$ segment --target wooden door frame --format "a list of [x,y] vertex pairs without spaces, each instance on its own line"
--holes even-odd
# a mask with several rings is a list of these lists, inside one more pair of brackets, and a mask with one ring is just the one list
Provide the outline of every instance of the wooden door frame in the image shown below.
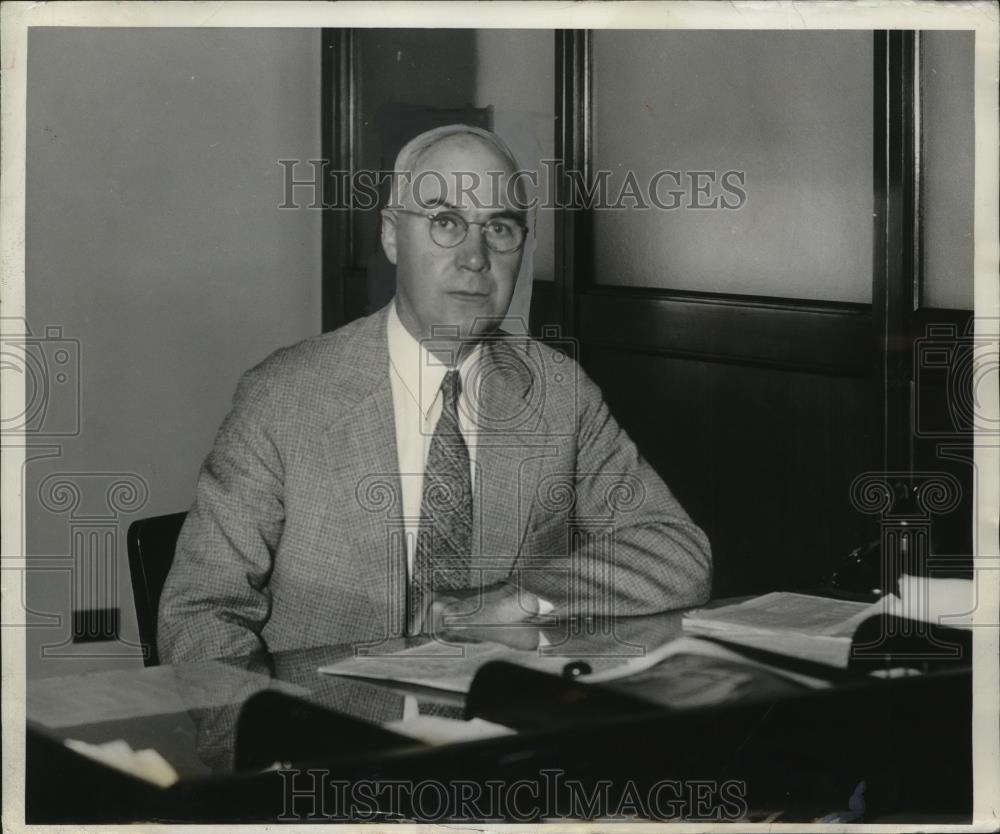
[[347,288],[348,272],[354,264],[354,216],[350,178],[345,176],[334,177],[335,172],[354,172],[358,156],[358,117],[360,101],[360,87],[358,75],[358,48],[355,30],[346,28],[322,29],[321,88],[321,157],[324,162],[324,172],[321,196],[323,206],[321,272],[321,325],[323,333],[347,324]]

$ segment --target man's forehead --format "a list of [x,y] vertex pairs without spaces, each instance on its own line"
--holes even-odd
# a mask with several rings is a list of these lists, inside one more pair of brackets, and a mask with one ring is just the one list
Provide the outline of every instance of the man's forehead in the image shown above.
[[479,136],[471,134],[455,134],[440,139],[425,149],[415,161],[415,170],[437,170],[443,173],[452,169],[479,166],[495,170],[512,171],[515,166],[498,148]]
[[439,204],[472,208],[513,209],[517,203],[512,178],[516,172],[512,163],[497,150],[475,136],[459,136],[446,138],[428,149],[420,158],[411,174],[411,192],[420,205]]

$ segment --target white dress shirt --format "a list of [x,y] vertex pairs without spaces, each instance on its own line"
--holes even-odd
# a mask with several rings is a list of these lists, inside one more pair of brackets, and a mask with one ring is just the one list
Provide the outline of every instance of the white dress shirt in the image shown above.
[[[450,368],[420,343],[404,326],[393,302],[387,320],[387,333],[390,364],[390,380],[393,403],[406,542],[408,582],[412,579],[421,508],[424,472],[432,438],[443,407],[441,383]],[[482,347],[480,343],[458,365],[462,388],[458,404],[459,426],[468,448],[473,486],[476,478],[476,435],[478,428],[475,424],[477,386],[467,382],[478,378],[475,368],[482,355]],[[539,614],[552,613],[554,606],[547,600],[539,599]]]
[[[389,312],[387,327],[391,388],[394,410],[396,438],[407,551],[407,576],[412,578],[421,508],[424,472],[432,438],[443,407],[442,381],[450,368],[413,337],[402,323],[393,304]],[[477,345],[474,350],[463,359],[458,368],[462,386],[458,407],[460,429],[466,441],[470,459],[471,477],[475,478],[476,448],[472,386],[466,384],[481,353],[481,346]]]

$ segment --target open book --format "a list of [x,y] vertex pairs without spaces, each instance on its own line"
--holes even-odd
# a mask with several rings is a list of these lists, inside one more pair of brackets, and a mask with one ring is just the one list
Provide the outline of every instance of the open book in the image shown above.
[[843,668],[847,668],[853,636],[859,625],[870,617],[885,614],[942,626],[964,628],[970,627],[976,606],[974,584],[971,580],[904,576],[899,577],[899,596],[891,594],[871,604],[861,603],[788,592],[775,592],[727,606],[701,609],[687,613],[683,620],[683,628],[686,634],[715,637],[732,643]]
[[803,594],[784,592],[774,592],[739,603],[722,607],[701,609],[687,613],[683,620],[683,627],[686,634],[716,637],[735,643],[843,668],[847,667],[852,637],[858,625],[867,618],[881,613],[883,606],[881,601],[872,604],[838,600]]

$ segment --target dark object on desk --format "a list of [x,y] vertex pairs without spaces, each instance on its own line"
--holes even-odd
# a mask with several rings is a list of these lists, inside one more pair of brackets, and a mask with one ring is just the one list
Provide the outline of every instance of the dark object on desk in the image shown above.
[[[898,593],[900,575],[972,578],[972,562],[969,556],[944,556],[939,554],[971,554],[971,541],[967,541],[965,535],[941,535],[942,524],[933,507],[935,502],[927,497],[935,489],[929,483],[921,485],[917,476],[915,483],[898,482],[892,485],[891,508],[883,514],[883,524],[889,523],[895,543],[890,542],[884,529],[881,537],[854,549],[838,564],[827,581],[828,589],[836,596],[849,599],[873,601],[889,593]],[[961,527],[972,527],[967,519]]]
[[421,747],[420,742],[387,730],[375,724],[315,705],[276,691],[263,691],[250,697],[241,709],[236,732],[234,766],[237,771],[259,770],[270,767],[276,762],[299,763],[326,760],[342,755],[372,755],[400,748]]
[[144,666],[160,665],[156,643],[157,612],[162,591],[173,561],[177,540],[186,517],[187,512],[182,512],[136,520],[130,525],[127,535],[127,547],[131,580],[136,609],[139,638],[144,647]]
[[[873,602],[885,595],[886,591],[881,558],[882,546],[880,541],[874,541],[854,549],[840,561],[828,580],[829,587],[836,596],[860,601]],[[894,587],[898,584],[898,575],[891,580]]]
[[972,558],[968,555],[940,555],[920,556],[916,554],[897,556],[891,566],[884,563],[882,541],[876,540],[854,549],[839,563],[817,592],[839,598],[859,601],[874,602],[889,593],[898,594],[900,576],[904,574],[937,578],[959,578],[970,579],[974,576]]
[[584,684],[565,674],[561,678],[502,661],[486,663],[476,674],[466,700],[466,717],[478,717],[516,729],[521,732],[550,729],[566,725],[585,725],[588,721],[604,720],[610,715],[623,717],[660,712],[663,708],[601,686]]

